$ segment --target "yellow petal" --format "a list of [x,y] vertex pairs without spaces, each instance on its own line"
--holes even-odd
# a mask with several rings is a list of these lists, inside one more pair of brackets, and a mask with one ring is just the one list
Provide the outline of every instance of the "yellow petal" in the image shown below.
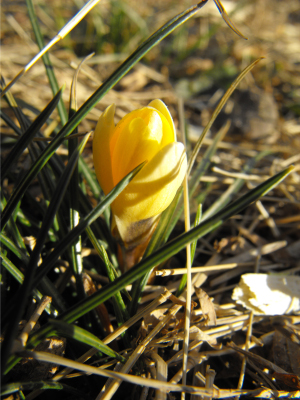
[[169,206],[183,180],[187,167],[187,161],[184,147],[182,143],[173,142],[169,144],[159,151],[153,158],[138,174],[112,204],[112,210],[115,216],[115,221],[123,241],[126,242],[126,235],[129,230],[132,223],[153,217],[159,214]]
[[104,111],[100,117],[98,122],[94,133],[93,146],[93,158],[96,175],[101,187],[105,194],[108,194],[114,187],[112,175],[110,144],[115,127],[114,122],[115,106],[116,105],[112,104]]
[[159,99],[155,99],[148,104],[149,107],[152,107],[156,109],[162,114],[164,115],[164,116],[167,120],[172,130],[173,134],[173,140],[170,141],[176,141],[176,132],[174,124],[173,119],[167,107],[163,101]]
[[[112,166],[113,180],[115,185],[125,176],[137,166],[141,163],[147,160],[151,160],[158,151],[160,150],[163,133],[161,117],[157,111],[149,108],[148,109],[144,108],[138,113],[131,113],[133,118],[126,118],[124,122],[122,119],[116,127],[116,132],[114,135],[118,136],[112,152]],[[118,131],[122,132],[118,135]]]

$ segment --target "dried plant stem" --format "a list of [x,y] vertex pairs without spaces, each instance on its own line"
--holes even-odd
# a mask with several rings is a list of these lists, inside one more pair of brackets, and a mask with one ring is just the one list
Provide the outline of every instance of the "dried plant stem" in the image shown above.
[[[187,366],[188,358],[189,334],[191,312],[192,283],[191,278],[191,247],[189,243],[186,247],[186,261],[187,275],[186,298],[185,320],[184,329],[183,359],[183,369],[182,382],[184,386],[186,383]],[[185,229],[187,233],[190,229],[190,214],[189,201],[188,178],[188,174],[186,174],[183,182],[184,202]],[[182,138],[185,146],[186,146],[185,136],[184,111],[184,104],[181,98],[179,104],[179,108],[180,126],[182,134]],[[181,393],[181,399],[184,400],[185,396],[184,392]]]
[[[252,331],[253,319],[254,315],[252,310],[249,316],[249,322],[248,326],[246,339],[245,346],[245,350],[248,351],[251,340]],[[239,380],[237,389],[242,389],[243,385],[246,367],[247,362],[247,358],[248,357],[244,356],[242,362],[242,363]],[[238,400],[240,396],[236,396],[234,400]]]
[[[121,368],[120,373],[127,374],[139,358],[144,352],[147,346],[150,342],[160,331],[173,317],[179,310],[183,306],[179,305],[173,305],[163,320],[160,321],[155,327],[140,344],[139,344],[131,355],[126,364]],[[95,400],[110,400],[114,394],[121,384],[121,380],[113,380],[110,385],[104,387]]]
[[26,345],[29,333],[32,331],[42,313],[50,302],[51,302],[52,298],[48,296],[44,296],[46,297],[43,297],[42,301],[38,306],[33,314],[25,326],[20,336],[15,340],[12,351],[20,351],[20,349],[23,349]]

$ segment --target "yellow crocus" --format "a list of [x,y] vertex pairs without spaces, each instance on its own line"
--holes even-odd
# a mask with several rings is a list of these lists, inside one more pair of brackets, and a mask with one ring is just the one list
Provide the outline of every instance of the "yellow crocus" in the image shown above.
[[117,125],[114,124],[115,104],[109,106],[100,117],[95,130],[93,144],[93,156],[96,176],[105,194],[109,193],[125,176],[142,162],[147,161],[145,165],[111,205],[113,217],[112,224],[112,230],[115,235],[120,237],[125,245],[136,245],[141,242],[142,236],[151,231],[160,214],[169,206],[183,180],[187,167],[186,153],[183,144],[176,141],[176,133],[172,118],[166,105],[160,100],[154,100],[146,107],[135,110],[126,115]]

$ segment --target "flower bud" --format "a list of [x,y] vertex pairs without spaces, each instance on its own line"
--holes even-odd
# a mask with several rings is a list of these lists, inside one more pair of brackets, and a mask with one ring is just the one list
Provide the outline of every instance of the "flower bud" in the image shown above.
[[172,118],[165,104],[160,100],[154,100],[146,107],[132,111],[128,114],[115,126],[114,122],[115,106],[111,105],[102,114],[95,129],[93,145],[93,156],[96,176],[105,194],[109,193],[124,177],[145,160],[146,164],[114,201],[111,206],[113,216],[112,225],[112,231],[115,236],[119,236],[125,245],[133,247],[145,240],[152,233],[160,214],[169,206],[183,180],[187,167],[187,162],[185,150],[183,144],[176,141],[176,134]]

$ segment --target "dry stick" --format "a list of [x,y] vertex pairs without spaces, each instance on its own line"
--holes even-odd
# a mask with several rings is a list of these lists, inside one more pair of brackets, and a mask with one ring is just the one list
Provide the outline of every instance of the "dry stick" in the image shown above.
[[[248,351],[250,346],[252,331],[253,319],[254,315],[252,310],[249,316],[249,322],[246,339],[245,346],[245,350]],[[244,356],[242,362],[241,370],[237,389],[242,389],[243,385],[246,367],[247,362],[247,358],[248,357]],[[236,396],[235,400],[239,400],[239,397],[241,396]]]
[[[215,271],[217,272],[223,270],[233,269],[239,267],[246,267],[253,266],[253,261],[249,262],[240,262],[224,264],[220,264],[209,266],[202,266],[192,267],[191,269],[191,273],[204,272],[211,272]],[[179,275],[186,274],[187,272],[187,268],[178,268],[174,269],[164,269],[157,271],[156,272],[156,276],[160,276],[163,277],[173,275]],[[266,266],[272,266],[272,267],[280,265],[280,266],[283,264],[270,264],[269,262],[265,261],[260,264]]]
[[[166,315],[163,320],[158,323],[155,327],[147,336],[143,341],[143,342],[138,345],[126,363],[121,369],[120,372],[126,375],[131,369],[137,360],[145,350],[147,346],[150,342],[160,331],[173,317],[179,310],[183,306],[179,305],[173,305]],[[105,385],[95,400],[110,400],[123,381],[118,380],[114,380],[109,386]]]
[[[214,379],[216,375],[216,373],[214,370],[210,369],[210,367],[211,366],[207,365],[206,370],[206,375],[205,379],[206,381],[205,388],[208,389],[213,389],[214,385]],[[212,396],[211,395],[209,396],[204,396],[202,397],[206,400],[212,400]]]
[[[160,305],[167,301],[172,294],[167,290],[166,291],[162,294],[151,303],[119,327],[112,333],[107,336],[103,341],[104,344],[109,344],[124,332],[131,326],[144,316],[151,313],[154,310]],[[91,348],[84,354],[75,361],[81,363],[86,361],[99,351],[95,348]],[[53,377],[53,381],[58,381],[66,376],[72,372],[74,368],[68,367],[63,370]],[[32,400],[44,391],[42,390],[35,390],[26,396],[26,400]]]
[[[149,353],[146,354],[151,357],[155,362],[156,366],[156,378],[157,380],[167,382],[168,367],[166,363],[154,350]],[[165,391],[157,390],[156,393],[155,400],[167,400],[167,394]]]
[[19,337],[15,340],[12,351],[14,352],[23,350],[26,345],[29,334],[31,332],[42,313],[47,306],[52,300],[52,298],[48,296],[44,296],[46,297],[43,297],[42,301],[37,307],[35,311],[25,326],[22,332]]
[[[189,334],[190,323],[191,309],[192,285],[191,278],[191,248],[189,243],[186,248],[186,259],[187,273],[186,296],[186,303],[185,318],[184,333],[183,356],[183,367],[182,384],[185,385],[186,383],[187,366],[188,358]],[[188,180],[188,173],[186,173],[184,179],[183,183],[184,195],[184,204],[185,226],[185,230],[187,233],[190,229],[190,214],[189,203]],[[186,148],[185,132],[184,115],[184,107],[183,100],[179,98],[179,108],[180,128],[182,135],[182,140]],[[185,398],[185,394],[183,391],[181,394],[181,399],[184,400]]]
[[13,79],[2,91],[2,96],[16,83],[18,79],[26,73],[45,53],[55,44],[64,38],[86,15],[100,0],[91,0],[85,4],[83,8],[64,26],[50,42],[34,57]]
[[160,382],[153,379],[147,379],[132,375],[114,372],[109,370],[105,370],[76,362],[72,360],[46,352],[25,351],[20,353],[20,356],[29,357],[41,361],[53,364],[74,368],[89,374],[94,374],[98,376],[103,376],[117,379],[137,385],[150,387],[157,389],[164,390],[168,392],[180,392],[184,391],[188,393],[195,394],[202,396],[206,396],[210,395],[214,398],[229,398],[238,395],[249,395],[253,397],[266,398],[278,398],[282,397],[297,398],[299,399],[300,391],[289,392],[285,391],[275,391],[265,388],[260,388],[252,390],[220,389],[217,390],[213,388],[209,389],[186,385],[171,384],[168,382]]

